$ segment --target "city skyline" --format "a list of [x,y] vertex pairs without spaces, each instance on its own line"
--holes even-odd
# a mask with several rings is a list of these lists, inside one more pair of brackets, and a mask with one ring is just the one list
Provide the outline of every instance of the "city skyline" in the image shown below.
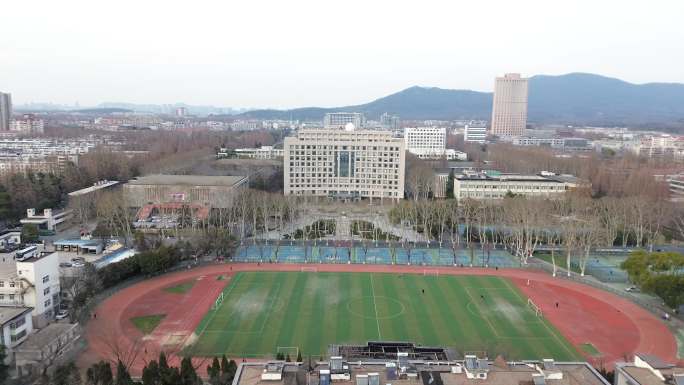
[[[579,72],[598,73],[639,84],[649,82],[684,82],[680,68],[684,54],[674,48],[684,37],[676,18],[684,12],[684,5],[672,0],[650,8],[646,19],[640,2],[572,2],[560,11],[550,3],[531,1],[522,3],[456,4],[431,2],[417,9],[408,4],[379,1],[371,4],[351,3],[342,8],[318,2],[252,4],[245,2],[224,5],[199,2],[190,7],[172,2],[162,8],[155,4],[125,2],[106,10],[106,16],[86,2],[75,0],[37,7],[18,2],[7,4],[0,20],[7,33],[0,35],[2,90],[13,93],[16,106],[33,101],[90,106],[109,101],[164,104],[182,102],[194,105],[271,108],[353,105],[415,85],[491,91],[493,78],[507,72],[518,72],[525,76]],[[31,24],[17,16],[31,14]]]

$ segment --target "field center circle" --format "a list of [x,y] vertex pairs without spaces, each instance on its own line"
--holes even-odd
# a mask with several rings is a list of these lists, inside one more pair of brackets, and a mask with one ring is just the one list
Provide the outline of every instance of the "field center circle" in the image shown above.
[[[401,316],[406,310],[405,305],[400,300],[393,298],[382,296],[363,296],[350,299],[346,305],[348,311],[354,315],[366,319],[392,319]],[[377,317],[373,314],[367,315],[354,310],[352,305],[362,302],[367,299],[371,299],[374,303],[375,311],[378,311]],[[378,304],[386,306],[377,307]],[[379,310],[385,308],[389,310]]]

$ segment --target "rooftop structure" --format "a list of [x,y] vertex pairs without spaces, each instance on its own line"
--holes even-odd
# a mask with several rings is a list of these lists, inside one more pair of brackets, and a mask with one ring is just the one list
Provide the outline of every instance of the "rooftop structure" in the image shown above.
[[113,181],[103,180],[97,182],[92,186],[78,190],[68,193],[68,196],[71,198],[86,195],[118,185],[120,183],[117,181]]
[[352,127],[358,129],[363,128],[365,124],[365,117],[362,113],[344,112],[336,112],[334,113],[326,113],[325,115],[323,124],[324,128],[345,128],[348,124],[352,124]]
[[615,385],[684,385],[684,367],[679,367],[673,364],[662,361],[659,357],[645,354],[636,354],[632,362],[628,363],[616,363],[615,368]]
[[42,214],[37,214],[35,209],[33,208],[27,210],[27,217],[20,220],[20,224],[34,224],[41,230],[56,231],[63,224],[73,217],[73,213],[72,210],[62,210],[44,209]]
[[315,363],[312,373],[306,373],[307,362],[301,365],[290,363],[242,363],[239,367],[233,384],[238,385],[329,385],[333,383],[343,385],[380,385],[384,384],[409,385],[466,385],[470,384],[493,385],[518,385],[522,384],[547,385],[611,385],[597,371],[585,362],[565,362],[541,361],[507,362],[502,359],[492,361],[468,355],[465,360],[436,362],[416,360],[386,360],[342,362],[341,369],[336,369],[334,360]]
[[175,185],[180,186],[223,186],[236,187],[245,183],[247,178],[243,176],[215,176],[193,175],[180,175],[156,174],[154,175],[149,175],[136,178],[129,181],[127,185],[156,185],[171,186]]

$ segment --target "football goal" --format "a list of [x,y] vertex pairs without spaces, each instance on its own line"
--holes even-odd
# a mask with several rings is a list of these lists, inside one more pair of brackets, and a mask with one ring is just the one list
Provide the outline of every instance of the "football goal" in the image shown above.
[[281,359],[285,361],[287,357],[289,357],[291,361],[295,362],[297,359],[299,355],[299,348],[294,346],[293,347],[289,346],[278,346],[276,352],[276,357]]
[[529,297],[527,303],[527,304],[530,309],[532,309],[537,317],[542,317],[542,312],[539,306],[534,303]]
[[223,301],[224,297],[224,293],[222,292],[221,292],[216,299],[214,304],[212,306],[212,310],[217,310],[221,305]]
[[318,271],[317,267],[301,267],[301,272],[318,272]]
[[439,270],[431,269],[424,269],[423,271],[423,275],[426,276],[432,276],[437,277],[441,274],[439,274]]

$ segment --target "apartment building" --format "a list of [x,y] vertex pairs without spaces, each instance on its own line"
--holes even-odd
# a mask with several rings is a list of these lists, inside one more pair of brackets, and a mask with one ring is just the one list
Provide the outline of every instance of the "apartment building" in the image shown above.
[[528,78],[522,78],[520,74],[514,73],[510,73],[496,78],[494,91],[491,130],[492,135],[504,137],[509,136],[522,136],[526,127],[527,121],[528,87]]
[[467,160],[467,154],[451,149],[446,149],[446,128],[442,127],[408,127],[404,129],[404,137],[405,145],[407,150],[421,159],[434,159],[445,158],[448,160]]
[[684,136],[656,135],[643,136],[636,145],[633,146],[632,151],[638,155],[650,158],[671,158],[678,161],[684,160]]
[[51,155],[42,157],[26,156],[4,156],[0,155],[0,177],[13,174],[20,173],[26,174],[30,172],[34,173],[57,174],[61,174],[69,163],[77,163],[78,156]]
[[6,257],[4,262],[0,263],[0,306],[27,307],[32,308],[31,313],[34,327],[41,328],[53,319],[59,304],[60,292],[59,269],[59,259],[57,253],[38,254],[23,261],[10,260]]
[[324,197],[343,200],[374,199],[372,198],[398,200],[404,197],[405,144],[403,139],[394,137],[387,131],[324,129],[300,129],[296,136],[284,138],[284,195]]
[[556,175],[552,173],[544,172],[538,175],[503,174],[489,171],[490,172],[467,172],[454,177],[454,197],[459,200],[464,198],[477,199],[502,199],[508,194],[531,196],[554,197],[580,185],[580,181],[575,177],[568,175]]
[[326,113],[324,117],[324,122],[323,124],[324,128],[334,129],[335,128],[343,128],[347,126],[350,122],[353,126],[353,127],[358,129],[364,127],[365,123],[365,116],[361,113],[335,112],[337,113]]
[[10,122],[10,131],[14,131],[23,133],[40,134],[44,133],[44,121],[33,114],[25,114],[19,119],[15,119]]
[[465,125],[464,134],[464,141],[467,142],[481,143],[485,143],[487,135],[487,129],[486,125],[482,124],[483,125]]

